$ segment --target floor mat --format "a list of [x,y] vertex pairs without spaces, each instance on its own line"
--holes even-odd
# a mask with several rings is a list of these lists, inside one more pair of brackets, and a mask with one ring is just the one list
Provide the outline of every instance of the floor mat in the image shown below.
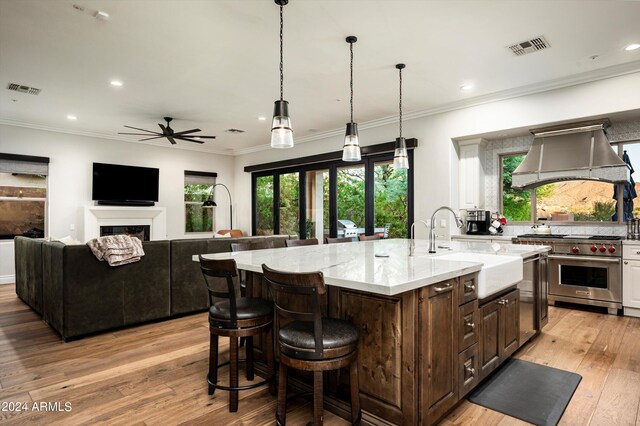
[[510,359],[488,380],[470,394],[469,400],[474,403],[536,425],[553,426],[557,425],[582,378],[580,375],[566,371],[517,359]]

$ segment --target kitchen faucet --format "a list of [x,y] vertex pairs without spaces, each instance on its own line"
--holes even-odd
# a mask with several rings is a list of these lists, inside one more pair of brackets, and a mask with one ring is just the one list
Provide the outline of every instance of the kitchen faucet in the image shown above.
[[439,211],[444,210],[449,210],[454,216],[458,228],[464,228],[464,223],[456,213],[454,210],[447,206],[441,206],[435,210],[431,217],[430,223],[431,227],[429,235],[429,253],[436,253],[435,232],[435,216]]
[[409,256],[414,256],[415,248],[414,227],[416,223],[420,222],[424,224],[427,230],[429,230],[429,225],[423,220],[417,220],[411,225],[410,234],[410,245]]

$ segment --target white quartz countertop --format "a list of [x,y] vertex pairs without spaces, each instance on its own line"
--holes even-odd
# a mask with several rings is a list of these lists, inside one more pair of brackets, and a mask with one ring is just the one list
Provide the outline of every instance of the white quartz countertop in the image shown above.
[[[528,257],[550,250],[547,246],[516,245],[480,242],[453,242],[449,244],[450,248],[438,248],[436,254],[429,254],[427,240],[416,240],[415,256],[409,257],[409,239],[390,239],[385,240],[283,248],[227,253],[203,254],[204,258],[219,259],[235,259],[239,269],[262,272],[262,263],[278,270],[293,272],[323,271],[325,284],[356,290],[386,295],[393,295],[482,270],[483,262],[440,260],[438,256],[455,252],[468,252],[510,256]],[[194,255],[193,260],[198,262],[198,256]]]
[[484,241],[493,240],[497,240],[506,242],[510,242],[514,237],[513,235],[496,234],[484,235],[475,235],[459,234],[457,235],[451,235],[451,239],[453,240],[466,239]]

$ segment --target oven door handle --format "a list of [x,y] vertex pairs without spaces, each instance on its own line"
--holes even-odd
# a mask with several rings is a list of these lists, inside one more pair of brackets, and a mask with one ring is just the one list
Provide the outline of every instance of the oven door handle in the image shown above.
[[550,260],[554,259],[565,260],[582,261],[587,260],[593,262],[598,262],[615,263],[619,264],[621,260],[620,258],[594,257],[596,256],[573,256],[553,255],[549,255],[548,258]]

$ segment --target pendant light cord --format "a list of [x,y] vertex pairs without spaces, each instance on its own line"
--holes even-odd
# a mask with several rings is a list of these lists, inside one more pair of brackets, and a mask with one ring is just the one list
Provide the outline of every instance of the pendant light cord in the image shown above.
[[283,5],[280,5],[280,66],[280,98],[281,102],[284,98],[283,97]]
[[399,135],[401,139],[402,137],[402,68],[400,68],[399,71]]
[[350,118],[352,124],[353,122],[353,42],[350,42]]

